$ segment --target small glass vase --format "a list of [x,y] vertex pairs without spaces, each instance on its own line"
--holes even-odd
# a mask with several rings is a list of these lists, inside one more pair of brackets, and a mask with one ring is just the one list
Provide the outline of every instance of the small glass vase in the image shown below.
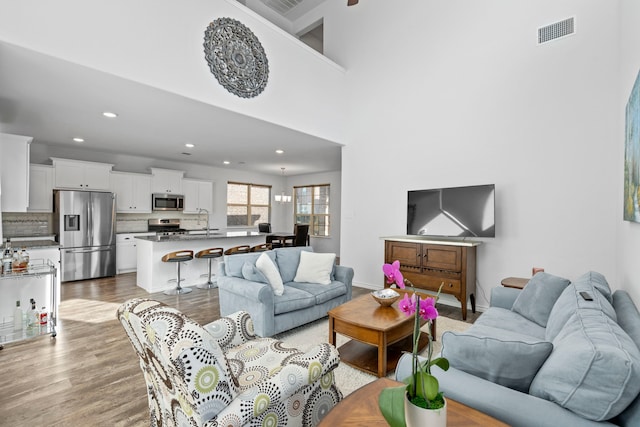
[[414,405],[405,393],[405,406],[404,410],[405,414],[405,422],[407,427],[422,427],[426,426],[431,427],[447,427],[447,402],[444,398],[445,405],[441,408],[437,409],[427,409]]

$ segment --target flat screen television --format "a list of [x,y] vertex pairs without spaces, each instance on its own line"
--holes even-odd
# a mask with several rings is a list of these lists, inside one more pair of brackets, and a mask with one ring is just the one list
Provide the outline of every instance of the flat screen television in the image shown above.
[[407,222],[407,235],[413,235],[443,237],[495,237],[495,184],[483,185],[408,191]]

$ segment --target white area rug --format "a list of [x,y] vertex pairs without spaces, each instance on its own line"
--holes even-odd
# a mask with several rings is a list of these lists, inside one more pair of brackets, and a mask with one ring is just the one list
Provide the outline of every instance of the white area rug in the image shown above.
[[[303,351],[310,349],[314,344],[322,342],[328,342],[329,338],[328,325],[328,319],[324,318],[311,323],[280,334],[274,337],[284,342],[290,347],[297,348]],[[378,378],[343,363],[342,362],[334,372],[338,387],[346,397],[355,390],[370,382]],[[437,320],[436,339],[434,343],[434,354],[439,353],[441,348],[441,337],[443,332],[448,331],[465,331],[471,324],[440,316]],[[338,348],[350,339],[337,333],[336,344]],[[393,378],[393,372],[387,376]],[[422,351],[426,355],[427,348]],[[422,328],[426,331],[425,327]]]

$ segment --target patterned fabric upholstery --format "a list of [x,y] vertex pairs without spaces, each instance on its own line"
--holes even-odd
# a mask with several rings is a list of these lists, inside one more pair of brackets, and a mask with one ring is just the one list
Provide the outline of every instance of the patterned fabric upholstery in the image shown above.
[[151,426],[306,426],[316,426],[326,413],[342,399],[342,395],[335,385],[333,370],[338,366],[339,356],[336,349],[327,343],[319,344],[306,353],[286,347],[281,342],[271,338],[257,338],[253,331],[253,324],[248,313],[238,312],[202,327],[178,311],[159,302],[145,299],[133,299],[124,303],[118,310],[118,316],[139,358],[147,386]]

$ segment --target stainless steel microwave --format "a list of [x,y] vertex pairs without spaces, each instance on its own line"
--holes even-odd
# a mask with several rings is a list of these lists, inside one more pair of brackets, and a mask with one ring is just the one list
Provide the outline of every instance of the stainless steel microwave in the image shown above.
[[171,194],[157,193],[152,193],[152,207],[153,211],[182,211],[184,208],[184,196],[182,195]]

